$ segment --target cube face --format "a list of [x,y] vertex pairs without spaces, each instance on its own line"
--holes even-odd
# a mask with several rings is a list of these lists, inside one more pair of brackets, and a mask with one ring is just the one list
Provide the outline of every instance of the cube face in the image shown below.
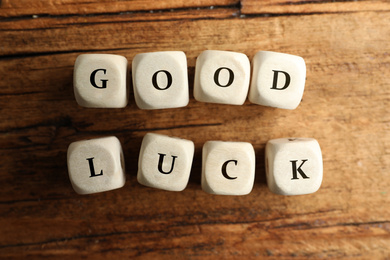
[[138,107],[142,109],[158,109],[184,107],[189,103],[189,98],[187,64],[186,55],[180,51],[167,51],[165,52],[157,52],[136,54],[132,62],[133,85],[135,100]]
[[138,167],[138,171],[137,178],[139,183],[146,186],[171,191],[180,191],[184,190],[188,183],[194,154],[194,144],[192,141],[153,133],[147,133],[144,138],[141,146]]
[[202,159],[202,189],[207,193],[223,195],[245,195],[250,193],[253,187],[255,172],[255,154],[253,146],[249,143],[241,142],[207,141],[203,146]]
[[109,137],[78,141],[70,144],[67,156],[69,177],[72,185],[75,191],[80,194],[88,194],[101,192],[116,189],[122,187],[125,183],[125,175],[123,154],[120,142],[117,137]]
[[314,193],[320,188],[323,176],[323,165],[321,149],[317,141],[311,138],[281,138],[268,141],[266,148],[266,173],[268,186],[272,192],[284,195],[300,195]]
[[121,108],[126,106],[128,101],[126,85],[127,63],[127,59],[123,56],[107,54],[82,54],[77,57],[74,68],[74,91],[76,100],[79,105],[84,107],[107,108]]
[[249,95],[250,102],[262,105],[286,109],[295,109],[301,101],[304,90],[306,75],[306,66],[303,58],[294,55],[265,51],[260,51],[253,57],[253,67],[252,80]]
[[194,87],[194,96],[197,101],[205,102],[238,105],[242,105],[245,101],[248,93],[250,78],[250,63],[248,58],[245,54],[234,52],[210,50],[206,50],[197,57],[196,65]]

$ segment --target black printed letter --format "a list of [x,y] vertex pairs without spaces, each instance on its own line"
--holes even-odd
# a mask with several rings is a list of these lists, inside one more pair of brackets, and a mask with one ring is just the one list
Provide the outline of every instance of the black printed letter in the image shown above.
[[160,158],[159,156],[158,170],[163,174],[169,174],[173,171],[175,160],[178,157],[172,155],[172,163],[171,168],[168,172],[164,172],[162,168],[163,164],[163,161],[166,154],[163,154],[159,153]]
[[[152,83],[155,88],[159,90],[165,90],[169,88],[172,84],[172,76],[168,71],[164,70],[160,70],[156,72],[155,72],[152,77]],[[167,86],[165,88],[161,88],[158,86],[157,77],[158,73],[159,73],[162,72],[166,74],[167,78]]]
[[91,175],[90,177],[94,177],[103,175],[103,170],[101,170],[100,174],[95,174],[95,171],[93,161],[94,157],[90,158],[85,159],[88,160],[90,169]]
[[237,160],[229,160],[225,162],[222,167],[222,173],[225,178],[232,180],[238,178],[236,177],[231,177],[228,175],[226,170],[227,166],[230,162],[234,162],[235,165],[237,165]]
[[[233,83],[234,79],[234,74],[232,70],[226,67],[222,67],[218,69],[217,69],[214,74],[214,82],[220,87],[227,87],[231,85]],[[225,85],[221,85],[219,81],[219,75],[222,69],[224,69],[228,70],[229,74],[229,79],[227,84]]]
[[[290,82],[291,79],[289,74],[287,72],[281,71],[273,70],[274,74],[273,83],[273,87],[272,85],[271,89],[279,90],[283,90],[287,88],[289,86]],[[284,74],[286,78],[285,85],[281,88],[277,88],[278,74],[279,72]]]
[[303,160],[302,161],[302,162],[298,168],[296,164],[297,160],[294,160],[290,161],[292,164],[292,168],[293,178],[291,180],[295,179],[299,179],[297,175],[297,172],[299,172],[302,177],[302,178],[306,179],[309,178],[301,169],[302,165],[307,161],[309,160],[307,159]]
[[106,70],[104,69],[98,69],[94,71],[93,71],[91,75],[90,76],[90,81],[93,87],[101,89],[103,89],[107,87],[107,81],[109,80],[103,80],[102,78],[101,82],[102,80],[102,86],[100,87],[96,85],[95,76],[96,78],[96,73],[99,71],[103,71],[103,74],[106,74]]

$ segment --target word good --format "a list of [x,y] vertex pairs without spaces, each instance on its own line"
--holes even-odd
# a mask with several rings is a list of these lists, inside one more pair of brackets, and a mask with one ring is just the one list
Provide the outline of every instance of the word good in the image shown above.
[[[313,193],[319,189],[322,181],[323,170],[321,149],[317,141],[311,138],[283,138],[268,141],[266,147],[266,170],[267,182],[270,190],[275,193],[285,195],[296,195]],[[87,194],[101,192],[121,188],[125,183],[125,165],[121,146],[119,141],[115,136],[79,141],[71,144],[68,149],[68,170],[71,183],[75,191],[80,194]],[[140,184],[150,187],[171,191],[182,191],[187,186],[191,170],[194,153],[194,145],[192,141],[153,133],[149,133],[144,136],[139,155],[137,179]],[[204,144],[202,152],[202,169],[201,186],[206,193],[225,195],[245,195],[250,193],[254,185],[255,171],[255,151],[250,143],[242,142],[208,141]]]
[[[199,55],[196,62],[194,85],[194,98],[201,102],[206,102],[237,105],[243,105],[249,92],[249,101],[256,104],[286,109],[295,109],[299,104],[303,96],[306,74],[306,66],[303,58],[288,54],[265,51],[258,52],[254,57],[252,63],[252,79],[250,85],[250,63],[248,58],[245,54],[227,51],[207,50]],[[166,51],[136,54],[132,62],[132,78],[135,101],[139,109],[158,109],[184,107],[189,101],[187,62],[185,53],[180,51]],[[85,107],[118,108],[127,106],[127,60],[123,56],[107,54],[81,54],[76,60],[74,68],[74,87],[75,97],[78,104]]]

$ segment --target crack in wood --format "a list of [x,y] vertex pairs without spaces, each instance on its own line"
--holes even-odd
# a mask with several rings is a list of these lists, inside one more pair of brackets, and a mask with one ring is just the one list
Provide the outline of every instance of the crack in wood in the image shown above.
[[[280,5],[298,5],[315,4],[320,4],[337,3],[352,2],[356,2],[356,0],[318,0],[314,1],[313,0],[309,1],[288,1],[281,3],[277,4]],[[360,0],[360,2],[365,2],[364,0]]]
[[79,14],[75,13],[65,14],[57,14],[57,15],[45,13],[39,13],[32,15],[25,15],[9,17],[3,17],[0,21],[0,22],[4,22],[15,21],[36,19],[43,18],[51,18],[56,19],[78,17],[88,17],[111,16],[116,16],[136,14],[144,14],[163,13],[167,13],[189,11],[198,11],[218,9],[236,9],[241,10],[242,6],[239,0],[236,4],[227,5],[205,6],[195,7],[197,6],[189,7],[160,9],[142,10],[121,11],[117,12],[105,12],[99,13]]

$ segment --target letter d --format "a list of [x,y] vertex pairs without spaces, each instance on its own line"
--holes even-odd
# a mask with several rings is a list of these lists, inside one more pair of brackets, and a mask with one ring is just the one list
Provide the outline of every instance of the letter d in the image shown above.
[[[272,89],[278,90],[282,90],[286,89],[289,85],[291,80],[290,76],[287,72],[283,71],[281,71],[273,70],[274,73],[273,84],[271,88]],[[278,74],[279,72],[284,74],[286,79],[285,84],[282,88],[277,88]]]

